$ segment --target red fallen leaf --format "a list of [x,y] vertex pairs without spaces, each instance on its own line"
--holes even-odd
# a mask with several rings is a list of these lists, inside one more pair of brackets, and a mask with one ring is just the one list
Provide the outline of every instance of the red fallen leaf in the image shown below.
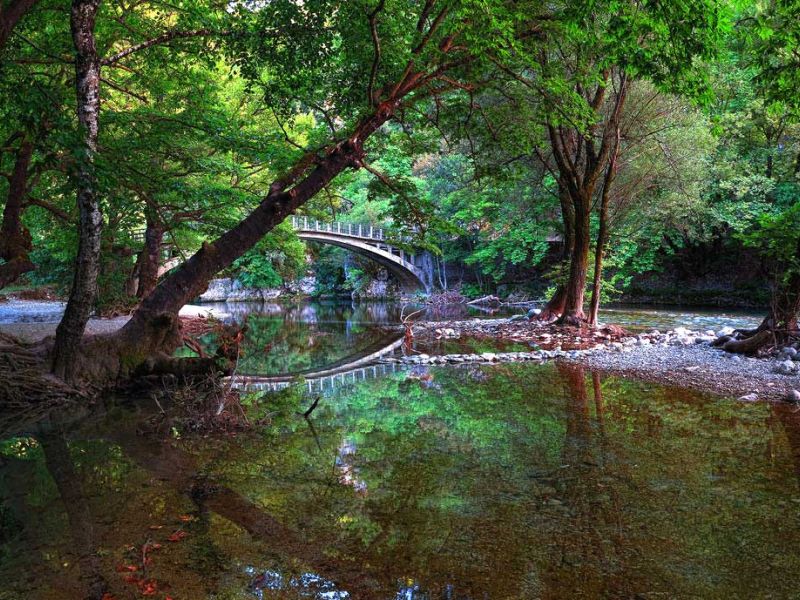
[[123,580],[127,583],[139,585],[141,581],[141,579],[137,576],[133,575],[129,575],[123,578]]
[[[103,595],[101,600],[116,600],[115,596],[108,592]],[[167,600],[169,599],[164,599]]]
[[177,530],[171,535],[167,539],[171,542],[177,542],[183,539],[189,535],[186,531],[181,530]]
[[180,521],[185,522],[190,522],[194,520],[194,517],[190,515],[180,515],[179,518]]
[[151,580],[142,581],[139,586],[141,594],[145,596],[149,596],[154,595],[158,592],[158,585],[155,579],[149,579]]
[[121,564],[116,566],[116,571],[119,572],[134,572],[138,570],[138,567],[134,565],[123,565]]
[[162,544],[158,543],[154,543],[150,544],[150,549],[153,550],[158,550],[162,548]]

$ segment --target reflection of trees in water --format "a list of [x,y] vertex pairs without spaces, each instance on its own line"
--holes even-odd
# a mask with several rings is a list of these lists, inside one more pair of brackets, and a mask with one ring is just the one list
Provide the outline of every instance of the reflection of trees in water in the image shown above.
[[800,484],[800,407],[792,404],[784,403],[779,404],[773,404],[771,408],[771,416],[781,424],[789,445],[790,452],[798,482]]
[[77,474],[66,442],[61,432],[56,430],[39,436],[38,438],[44,454],[45,463],[54,481],[66,513],[72,545],[80,571],[80,578],[83,596],[86,600],[101,600],[109,586],[102,574],[102,568],[97,539],[95,532],[96,526],[90,510],[87,495]]
[[239,372],[250,374],[273,375],[323,368],[385,340],[387,344],[393,341],[392,332],[372,324],[386,322],[390,305],[374,303],[351,306],[338,303],[328,304],[304,304],[288,305],[279,316],[262,316],[253,311],[248,318],[248,325]]
[[562,380],[566,417],[565,437],[561,455],[562,464],[552,481],[558,497],[550,501],[550,512],[561,515],[553,523],[555,540],[551,543],[556,555],[549,563],[543,577],[549,598],[571,598],[577,588],[587,597],[631,597],[648,588],[638,580],[634,566],[641,551],[624,521],[618,486],[623,462],[618,457],[607,461],[608,443],[605,432],[602,384],[598,374],[592,373],[594,417],[593,419],[584,367],[560,364],[557,369]]

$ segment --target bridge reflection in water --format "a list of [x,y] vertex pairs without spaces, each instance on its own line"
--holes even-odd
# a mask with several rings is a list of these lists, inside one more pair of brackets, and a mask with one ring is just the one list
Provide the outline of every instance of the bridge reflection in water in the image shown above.
[[404,342],[401,334],[390,342],[372,346],[356,355],[352,355],[322,368],[270,376],[248,375],[240,375],[232,377],[232,388],[244,391],[278,391],[303,381],[308,393],[331,393],[343,387],[370,379],[374,379],[394,373],[403,369],[402,365],[395,363],[378,363],[380,359],[397,354]]

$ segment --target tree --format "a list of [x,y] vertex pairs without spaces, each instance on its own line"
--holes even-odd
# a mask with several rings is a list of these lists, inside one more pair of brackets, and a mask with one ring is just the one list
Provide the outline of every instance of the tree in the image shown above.
[[[567,8],[581,29],[548,53],[540,53],[535,64],[521,65],[510,74],[523,86],[535,92],[536,100],[543,105],[549,152],[537,150],[540,161],[551,168],[558,181],[565,235],[565,259],[569,257],[569,272],[566,282],[558,288],[541,315],[546,319],[559,316],[561,323],[580,324],[586,320],[583,309],[591,241],[591,216],[593,205],[597,201],[602,215],[615,180],[620,142],[620,123],[631,81],[650,80],[660,88],[695,95],[702,93],[703,72],[696,69],[699,61],[715,55],[724,21],[721,7],[713,1],[690,6],[675,1],[644,7],[625,3],[606,6],[576,4]],[[597,247],[601,261],[606,234],[604,226]]]
[[[262,79],[261,63],[266,58],[271,69],[265,92],[266,103],[301,97],[306,106],[317,107],[329,132],[318,131],[317,148],[297,153],[291,166],[271,183],[269,192],[247,217],[212,243],[204,246],[145,298],[126,326],[115,335],[90,342],[81,350],[92,359],[86,362],[86,375],[97,381],[132,373],[149,358],[172,350],[179,341],[177,313],[181,306],[204,291],[210,279],[257,243],[269,231],[331,183],[344,170],[363,166],[368,138],[403,109],[422,99],[460,89],[470,67],[491,50],[512,48],[520,21],[528,31],[539,28],[539,13],[499,3],[487,6],[468,2],[451,5],[429,0],[414,14],[380,1],[368,11],[360,2],[344,5],[328,2],[301,7],[291,2],[273,2],[254,13],[242,15],[243,22],[251,23],[257,35],[248,36],[243,49],[245,72]],[[348,132],[334,122],[323,118],[328,106],[336,106]],[[355,83],[366,81],[366,90]]]
[[[800,5],[792,0],[781,0],[742,16],[739,41],[746,56],[750,56],[758,68],[754,79],[755,89],[763,102],[757,122],[765,138],[766,153],[763,175],[771,189],[779,183],[775,163],[776,150],[784,150],[788,127],[798,124],[800,112],[797,93],[800,88],[798,50],[800,46]],[[773,264],[774,278],[770,308],[762,323],[755,330],[747,332],[743,339],[729,341],[723,346],[726,350],[738,352],[755,352],[765,345],[786,343],[797,333],[800,308],[800,207],[796,178],[800,169],[800,152],[798,152],[784,182],[790,189],[784,189],[783,200],[772,192],[767,199],[770,206],[758,219],[758,227],[747,235],[748,242],[761,248],[763,253]]]
[[83,143],[78,156],[76,173],[77,201],[79,213],[79,241],[74,278],[64,315],[57,329],[53,355],[53,373],[69,383],[76,377],[78,348],[91,312],[97,292],[96,288],[100,265],[100,246],[102,230],[102,222],[94,164],[98,138],[100,103],[100,59],[97,52],[94,31],[97,12],[101,0],[73,0],[70,22],[75,50],[75,65],[78,121],[83,134]]

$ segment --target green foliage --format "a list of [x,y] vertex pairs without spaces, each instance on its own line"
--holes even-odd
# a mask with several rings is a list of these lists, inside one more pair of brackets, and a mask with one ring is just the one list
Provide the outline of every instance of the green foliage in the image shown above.
[[277,287],[284,281],[289,281],[295,279],[302,274],[305,268],[306,256],[305,246],[297,237],[289,223],[283,223],[270,234],[264,237],[257,245],[235,261],[232,267],[232,273],[245,287],[258,288],[272,288]]

